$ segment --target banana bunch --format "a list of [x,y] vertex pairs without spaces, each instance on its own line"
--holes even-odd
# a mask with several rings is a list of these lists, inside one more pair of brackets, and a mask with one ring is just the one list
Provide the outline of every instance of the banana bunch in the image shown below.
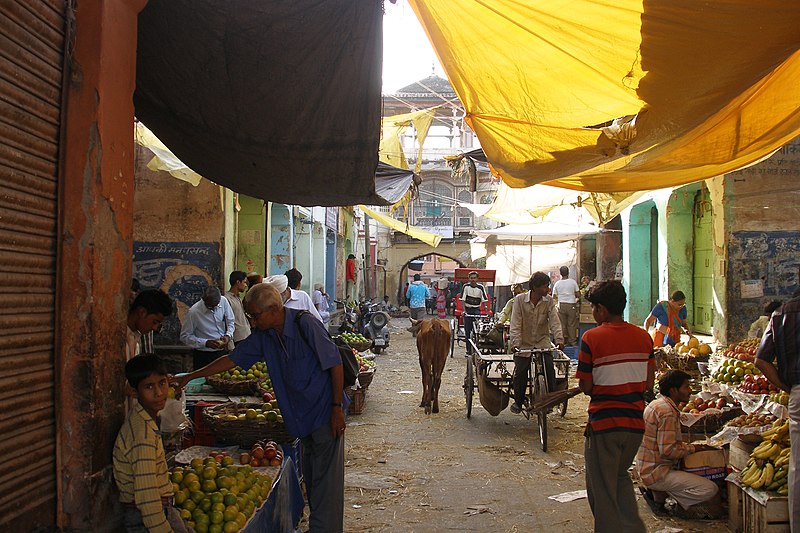
[[789,432],[789,419],[778,419],[773,424],[772,428],[762,433],[761,436],[763,440],[762,445],[767,442],[777,443],[783,446],[788,446],[790,441]]
[[788,475],[791,450],[789,446],[789,427],[788,420],[777,420],[770,429],[762,433],[763,442],[752,451],[750,459],[740,475],[741,485],[752,488],[773,491],[780,495],[788,495]]
[[773,464],[769,462],[765,462],[760,467],[757,462],[751,458],[746,467],[740,474],[741,485],[756,489],[760,489],[773,483],[775,470]]

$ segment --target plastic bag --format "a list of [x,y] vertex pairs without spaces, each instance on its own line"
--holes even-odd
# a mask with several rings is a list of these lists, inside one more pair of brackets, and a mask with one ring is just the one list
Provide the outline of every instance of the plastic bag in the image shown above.
[[189,421],[185,414],[186,408],[186,395],[182,394],[180,399],[168,398],[164,408],[160,413],[161,421],[160,429],[162,433],[171,433],[181,431],[189,427]]

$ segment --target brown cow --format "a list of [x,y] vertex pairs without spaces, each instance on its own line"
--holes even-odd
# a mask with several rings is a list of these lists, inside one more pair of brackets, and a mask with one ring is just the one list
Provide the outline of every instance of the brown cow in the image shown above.
[[420,407],[424,407],[426,414],[439,413],[438,394],[441,383],[441,378],[450,348],[450,340],[451,336],[450,325],[448,321],[434,318],[418,321],[412,320],[413,327],[418,330],[416,339],[420,364],[422,372],[423,394]]

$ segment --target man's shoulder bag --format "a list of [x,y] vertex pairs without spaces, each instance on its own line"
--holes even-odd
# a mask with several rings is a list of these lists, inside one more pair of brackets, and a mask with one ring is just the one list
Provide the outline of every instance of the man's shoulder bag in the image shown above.
[[[360,366],[353,350],[349,345],[336,343],[332,338],[331,340],[338,349],[342,363],[344,379],[344,387],[350,387],[355,385],[359,372]],[[305,315],[311,315],[308,311],[302,310],[297,313],[295,317],[295,324],[301,336],[308,346],[311,347],[307,337],[300,324],[301,317]]]

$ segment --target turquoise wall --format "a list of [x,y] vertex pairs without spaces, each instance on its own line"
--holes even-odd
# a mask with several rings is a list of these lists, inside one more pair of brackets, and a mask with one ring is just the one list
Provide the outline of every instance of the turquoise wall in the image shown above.
[[292,250],[293,242],[291,214],[288,207],[283,204],[273,203],[271,217],[270,252],[270,261],[269,270],[265,275],[283,274],[287,270],[292,268]]
[[[651,284],[653,272],[651,265],[651,210],[655,207],[655,203],[651,200],[635,206],[629,211],[629,223],[623,226],[625,276],[628,299],[625,316],[628,321],[635,324],[642,324],[659,295],[652,295]],[[653,250],[657,250],[657,242],[652,242]]]

